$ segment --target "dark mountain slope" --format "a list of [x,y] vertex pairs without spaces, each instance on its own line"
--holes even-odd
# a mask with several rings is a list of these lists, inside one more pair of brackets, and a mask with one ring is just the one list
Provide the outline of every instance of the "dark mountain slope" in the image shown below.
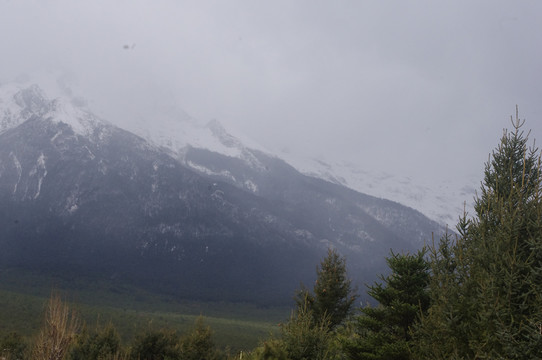
[[202,174],[217,180],[222,180],[260,196],[281,207],[296,224],[303,224],[302,228],[310,229],[322,239],[328,239],[333,246],[344,246],[347,253],[361,250],[377,240],[372,248],[380,248],[387,256],[390,248],[407,250],[422,247],[425,240],[431,239],[432,234],[441,234],[445,229],[419,212],[392,201],[376,198],[324,180],[303,175],[280,159],[270,156],[258,151],[250,150],[252,164],[259,164],[250,166],[241,159],[229,157],[201,149],[190,148],[183,156],[183,162]]
[[3,265],[120,276],[147,286],[193,295],[208,296],[219,293],[226,297],[243,299],[248,294],[296,286],[300,279],[289,281],[292,271],[305,278],[314,261],[317,251],[307,253],[307,263],[299,258],[300,250],[306,253],[306,244],[295,236],[294,228],[289,221],[280,217],[268,202],[225,183],[211,181],[182,166],[172,158],[152,148],[141,139],[119,129],[104,126],[102,140],[94,142],[74,133],[68,125],[38,118],[31,118],[23,124],[0,135],[0,162],[1,256]]
[[311,283],[315,276],[314,269],[330,245],[347,257],[352,276],[360,283],[371,281],[386,268],[384,258],[392,247],[398,251],[418,248],[434,233],[443,229],[415,211],[390,201],[374,198],[322,180],[304,176],[281,160],[257,151],[245,150],[246,159],[234,158],[201,149],[188,148],[180,159],[134,135],[98,119],[88,112],[58,101],[48,101],[35,87],[16,94],[14,98],[21,112],[4,111],[0,131],[0,268],[17,267],[43,272],[53,272],[76,278],[80,276],[104,277],[187,298],[272,303],[289,301],[300,282]]

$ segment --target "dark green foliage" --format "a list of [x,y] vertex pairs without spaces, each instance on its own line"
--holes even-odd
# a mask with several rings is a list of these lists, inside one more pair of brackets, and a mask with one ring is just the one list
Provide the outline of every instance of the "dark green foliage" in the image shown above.
[[472,316],[467,304],[473,299],[469,294],[470,286],[458,287],[459,283],[466,283],[464,264],[460,259],[464,259],[462,243],[458,241],[453,241],[451,234],[446,234],[440,241],[438,245],[430,247],[430,269],[431,275],[429,289],[431,304],[426,314],[422,315],[421,324],[414,324],[414,345],[417,358],[454,359],[462,358],[458,354],[466,354],[468,350],[470,327],[468,321],[463,320]]
[[[77,290],[63,290],[72,298],[85,300],[74,305],[82,320],[88,324],[95,324],[105,318],[113,323],[121,338],[121,343],[127,346],[131,345],[136,336],[151,323],[156,328],[171,328],[182,334],[189,332],[198,314],[205,314],[206,323],[213,329],[213,339],[218,349],[224,349],[229,346],[232,353],[254,348],[271,333],[278,336],[279,330],[276,324],[289,316],[290,308],[262,308],[251,304],[213,303],[200,303],[193,301],[175,302],[172,298],[155,296],[141,292],[133,288],[119,288],[120,285],[106,284],[113,292],[107,292],[102,288],[94,287],[96,283],[82,282]],[[45,277],[23,277],[22,273],[9,280],[6,275],[9,271],[3,270],[0,277],[0,336],[14,330],[28,340],[34,337],[41,325],[43,307],[46,299],[34,295],[24,294],[23,291],[50,295],[50,289],[47,284],[59,282]],[[16,292],[3,290],[11,284],[19,286],[29,284],[27,289],[21,289]],[[88,326],[89,334],[96,329],[92,326]]]
[[174,331],[166,330],[161,330],[159,331],[148,331],[136,338],[131,351],[131,359],[136,360],[172,360],[181,359],[181,355],[178,346],[179,337]]
[[356,335],[345,341],[345,349],[350,359],[380,359],[384,360],[403,359],[410,359],[411,327],[419,315],[426,310],[429,305],[429,296],[427,292],[427,288],[429,281],[429,265],[425,258],[425,250],[421,250],[414,255],[393,253],[386,259],[393,274],[382,278],[383,282],[369,287],[369,294],[380,303],[378,307],[365,307],[361,309],[362,314],[357,317],[355,325]]
[[331,330],[344,322],[351,312],[352,305],[357,297],[351,287],[351,280],[347,278],[346,264],[344,258],[339,255],[337,251],[333,249],[329,249],[326,258],[324,258],[317,270],[317,279],[312,294],[306,289],[299,290],[296,300],[298,310],[302,309],[306,307],[313,314],[315,323],[319,323],[326,317]]
[[6,335],[0,338],[0,359],[11,360],[15,360],[24,359],[25,353],[27,348],[27,344],[23,337],[19,334],[15,332],[11,332]]
[[333,358],[332,349],[333,334],[330,330],[330,325],[328,317],[324,316],[317,320],[311,310],[307,306],[298,309],[295,313],[291,315],[289,321],[281,327],[282,343],[290,360],[321,360]]
[[205,325],[201,315],[196,321],[194,328],[186,335],[179,337],[176,332],[170,330],[148,331],[136,339],[131,352],[131,358],[135,360],[174,360],[178,359],[187,360],[217,360],[225,358],[224,354],[217,350],[212,339],[212,331],[210,327]]
[[339,350],[335,343],[335,333],[330,330],[329,320],[326,316],[316,321],[311,309],[306,306],[302,307],[298,307],[291,315],[287,323],[281,325],[281,335],[280,339],[271,339],[265,342],[257,348],[250,354],[249,359],[256,360],[317,360],[334,359],[338,358]]
[[340,350],[336,343],[336,331],[337,326],[344,323],[351,311],[352,304],[356,297],[351,290],[351,282],[346,276],[346,267],[344,258],[339,256],[336,250],[329,249],[326,257],[317,268],[317,279],[312,294],[304,288],[298,292],[296,299],[297,307],[290,317],[289,321],[281,326],[281,338],[277,340],[271,340],[258,347],[251,355],[251,359],[272,359],[305,360],[331,359],[338,358]]
[[253,360],[289,360],[287,352],[284,345],[282,341],[274,339],[266,341],[258,347],[249,355],[248,359]]
[[432,306],[416,331],[417,348],[420,358],[502,358],[509,359],[542,358],[542,339],[540,327],[542,320],[542,204],[541,199],[542,179],[539,150],[527,147],[528,137],[520,130],[523,124],[516,115],[513,131],[504,133],[500,144],[486,165],[481,192],[475,203],[475,215],[471,220],[464,216],[458,224],[459,238],[454,242],[445,239],[431,252],[433,277],[431,284]]
[[180,352],[182,360],[209,360],[220,359],[223,357],[216,348],[212,338],[212,332],[210,327],[205,325],[202,316],[197,318],[194,329],[189,333],[181,338],[180,347]]
[[120,336],[112,324],[108,324],[107,326],[97,329],[97,331],[90,335],[86,330],[80,335],[75,345],[70,354],[70,358],[74,360],[103,360],[111,358],[119,354],[120,350]]

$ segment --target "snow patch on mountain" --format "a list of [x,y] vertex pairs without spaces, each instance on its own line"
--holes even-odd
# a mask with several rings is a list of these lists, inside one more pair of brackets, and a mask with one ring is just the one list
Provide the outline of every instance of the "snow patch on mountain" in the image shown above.
[[[107,122],[97,117],[82,105],[75,102],[73,98],[62,96],[51,99],[50,100],[40,86],[23,82],[24,83],[12,83],[0,85],[0,134],[19,125],[28,120],[33,116],[37,116],[45,118],[57,123],[64,123],[70,126],[76,134],[88,137],[92,135],[96,135],[96,129],[100,128],[100,132],[97,134],[100,141],[107,136],[106,126],[99,126],[107,124]],[[51,138],[52,143],[60,133],[58,133]]]
[[[104,124],[104,121],[98,118],[86,109],[73,105],[70,100],[63,98],[58,98],[50,101],[50,110],[43,116],[57,123],[61,122],[70,126],[75,133],[83,136],[88,137],[94,134],[95,130],[99,128],[99,125]],[[102,140],[108,135],[102,128],[99,134],[99,139]]]
[[[143,114],[135,114],[130,121],[119,119],[118,123],[120,127],[146,139],[149,143],[167,150],[171,155],[184,162],[186,152],[191,148],[203,149],[230,157],[240,159],[255,169],[264,170],[264,166],[254,154],[252,150],[266,151],[260,146],[251,141],[247,141],[246,137],[241,140],[227,131],[219,121],[215,119],[206,122],[193,118],[175,105],[161,106],[157,104],[154,108],[152,113]],[[204,170],[194,167],[198,164],[185,161],[185,165],[192,167],[197,171]]]
[[156,113],[151,119],[140,119],[126,125],[125,129],[141,136],[151,142],[168,150],[177,155],[181,155],[188,146],[206,149],[232,157],[241,157],[241,149],[228,141],[224,141],[219,137],[206,125],[202,124],[180,112],[174,112],[172,113]]
[[[427,216],[443,224],[455,225],[458,218],[465,210],[471,214],[475,189],[479,183],[479,179],[473,177],[459,181],[446,180],[439,183],[427,183],[422,176],[415,177],[402,176],[365,169],[362,165],[337,161],[324,161],[320,159],[313,159],[290,153],[269,151],[236,132],[234,136],[224,128],[218,120],[202,122],[192,117],[175,105],[163,107],[161,103],[147,113],[135,114],[129,119],[111,119],[120,127],[142,137],[149,142],[140,146],[160,147],[195,170],[209,175],[226,177],[236,182],[235,176],[226,169],[210,169],[192,161],[185,160],[184,156],[190,148],[199,148],[242,160],[254,169],[265,170],[265,166],[258,160],[255,150],[283,159],[298,170],[306,174],[348,187],[360,192],[377,197],[392,200],[418,210]],[[66,79],[47,73],[45,76],[20,79],[15,83],[0,84],[0,133],[17,126],[35,115],[69,125],[76,134],[101,140],[108,136],[110,129],[109,123],[97,117],[85,107],[86,101],[81,97],[77,97]],[[258,183],[246,178],[240,185],[249,191],[258,193]],[[51,137],[52,143],[61,135],[60,131]],[[100,171],[104,173],[107,171],[105,164],[101,164]],[[88,149],[90,159],[94,156]]]
[[189,146],[206,149],[230,156],[239,156],[239,149],[223,144],[211,131],[208,127],[190,116],[180,109],[173,106],[168,108],[157,108],[152,113],[146,114],[135,114],[131,121],[118,120],[122,123],[122,128],[142,137],[152,143],[163,148],[176,155],[182,155],[185,149]]
[[79,208],[78,201],[79,201],[78,196],[79,196],[78,191],[73,190],[71,194],[67,197],[65,207],[66,212],[71,215],[75,213],[78,209]]
[[218,176],[226,178],[228,178],[234,182],[236,182],[236,178],[229,171],[225,170],[224,170],[217,172],[198,164],[191,161],[188,161],[186,164],[191,168],[201,173],[212,176]]
[[15,166],[17,173],[17,180],[14,186],[13,194],[15,194],[17,192],[17,188],[21,178],[22,172],[22,168],[21,164],[16,156],[13,152],[10,152],[10,156]]
[[[422,179],[394,175],[389,173],[364,170],[356,164],[336,162],[327,162],[317,159],[310,159],[288,153],[274,153],[244,138],[241,142],[239,134],[233,135],[225,129],[219,121],[214,120],[204,123],[191,117],[183,111],[174,106],[167,110],[156,111],[152,117],[140,117],[138,121],[128,123],[124,128],[169,151],[179,159],[184,160],[184,155],[190,147],[204,149],[227,156],[241,159],[253,168],[263,170],[265,168],[254,154],[254,150],[261,151],[271,156],[282,158],[295,168],[303,173],[345,186],[360,192],[377,197],[392,200],[415,209],[440,223],[455,226],[458,218],[465,210],[472,214],[472,201],[478,180],[468,179],[462,184],[448,180],[438,184],[428,184]],[[235,182],[235,177],[226,170],[214,171],[190,160],[184,163],[195,170],[208,175],[227,177]],[[250,181],[240,184],[247,190],[257,193],[257,185]]]
[[19,125],[27,120],[34,115],[42,115],[47,109],[46,105],[47,101],[43,91],[37,85],[29,86],[23,86],[19,84],[5,84],[0,87],[0,134]]
[[396,175],[386,172],[378,172],[364,169],[361,165],[344,162],[327,162],[320,159],[310,159],[298,157],[290,153],[284,153],[280,156],[297,169],[307,175],[317,177],[375,197],[392,200],[417,210],[432,219],[444,225],[448,225],[453,228],[464,211],[472,215],[475,191],[480,181],[476,176],[460,180],[445,180],[438,184],[428,183],[422,178],[417,178]]
[[244,183],[245,188],[254,193],[257,193],[258,191],[258,186],[254,182],[250,180],[246,180]]
[[[164,104],[159,98],[153,108],[143,112],[135,113],[127,108],[123,118],[111,119],[118,126],[147,140],[151,147],[159,147],[166,150],[181,161],[189,148],[204,149],[230,157],[241,159],[253,168],[264,170],[263,166],[254,154],[253,149],[264,151],[261,147],[252,142],[233,136],[216,120],[202,122],[190,116],[175,104]],[[97,117],[85,107],[87,102],[83,97],[75,96],[74,85],[66,75],[51,73],[22,76],[9,83],[0,84],[0,133],[17,126],[35,115],[47,118],[52,121],[68,124],[76,134],[88,137],[97,135],[99,141],[107,136],[108,126],[99,126],[109,123]],[[55,142],[56,135],[50,141]],[[250,143],[250,148],[245,145]]]
[[36,199],[38,198],[41,192],[41,188],[43,183],[43,181],[47,175],[47,171],[46,166],[45,157],[43,153],[41,153],[36,162],[36,164],[31,170],[29,174],[31,176],[36,176],[36,174],[38,178],[37,181],[37,189],[35,194],[33,198]]

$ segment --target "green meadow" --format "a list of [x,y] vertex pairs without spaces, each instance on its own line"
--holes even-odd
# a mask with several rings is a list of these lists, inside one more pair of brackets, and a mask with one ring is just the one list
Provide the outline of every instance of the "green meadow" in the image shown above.
[[213,339],[219,348],[229,349],[233,352],[252,349],[261,341],[279,332],[278,324],[287,320],[290,314],[289,307],[259,307],[252,304],[243,303],[199,302],[173,298],[144,291],[127,285],[96,279],[70,279],[67,275],[46,276],[14,269],[0,270],[0,335],[14,331],[26,337],[31,337],[37,334],[43,323],[46,305],[53,291],[58,292],[89,330],[112,323],[119,333],[124,344],[129,344],[135,336],[148,330],[171,329],[181,334],[190,330],[199,316],[203,316],[205,324],[210,326],[213,332]]

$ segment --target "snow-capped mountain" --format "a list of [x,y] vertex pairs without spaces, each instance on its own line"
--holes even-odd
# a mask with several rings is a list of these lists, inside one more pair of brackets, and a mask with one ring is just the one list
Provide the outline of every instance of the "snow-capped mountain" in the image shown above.
[[[42,271],[58,271],[120,279],[159,291],[166,291],[187,297],[267,302],[288,301],[299,282],[312,282],[315,266],[331,245],[347,257],[354,279],[361,283],[370,281],[387,268],[384,259],[391,247],[397,251],[414,249],[445,229],[418,212],[394,202],[362,194],[344,186],[304,175],[279,158],[245,146],[215,121],[201,125],[186,115],[148,119],[155,127],[144,133],[135,134],[97,117],[79,101],[67,96],[50,98],[36,85],[20,85],[0,86],[0,267],[22,267]],[[167,120],[171,122],[168,126],[155,126]]]
[[373,171],[365,169],[360,165],[348,162],[340,162],[324,161],[320,159],[300,158],[293,153],[281,153],[281,157],[305,174],[324,179],[331,182],[342,185],[363,193],[380,198],[392,200],[417,210],[434,220],[453,229],[457,222],[459,217],[465,211],[469,214],[473,214],[474,197],[481,179],[475,176],[461,181],[449,179],[436,183],[424,181],[423,177],[415,179],[408,177],[381,171]]
[[[167,150],[173,156],[200,173],[222,177],[248,190],[257,191],[257,186],[250,178],[236,179],[229,169],[208,168],[189,159],[185,156],[192,149],[202,149],[234,158],[240,159],[252,167],[261,169],[262,165],[254,154],[255,150],[284,160],[303,174],[332,182],[375,197],[394,201],[417,210],[435,221],[453,228],[463,211],[473,214],[473,198],[482,178],[474,176],[460,181],[447,179],[439,183],[427,183],[424,177],[413,178],[386,171],[375,171],[358,164],[306,157],[290,152],[271,152],[243,135],[240,141],[239,134],[232,135],[216,120],[205,122],[194,118],[174,105],[165,106],[158,104],[153,110],[152,117],[134,114],[128,121],[120,121],[122,128],[142,137],[152,144]],[[66,112],[84,112],[85,98],[75,96],[68,77],[55,74],[42,74],[36,77],[40,84],[44,84],[47,93],[57,100],[56,113],[65,112],[65,122],[80,118],[80,114],[70,114]],[[0,88],[0,98],[5,98],[12,103],[4,105],[8,112],[2,121],[6,122],[23,121],[28,114],[16,114],[18,107],[14,100],[4,95],[8,92],[29,87],[36,89],[28,78],[24,78],[19,85],[9,84]],[[74,123],[75,127],[82,131],[88,124]],[[0,123],[0,128],[7,126]],[[15,114],[10,116],[9,111]]]
[[[248,140],[240,140],[228,132],[216,118],[205,123],[191,117],[182,110],[174,107],[164,111],[157,110],[150,119],[138,119],[127,123],[122,127],[142,137],[153,144],[167,150],[170,154],[178,159],[186,165],[200,172],[210,175],[219,175],[214,170],[206,168],[190,160],[186,155],[192,149],[205,150],[232,158],[239,159],[251,167],[263,169],[263,165],[254,154],[255,151],[266,152],[257,144]],[[222,169],[222,175],[231,179],[233,175],[226,169]]]
[[334,162],[300,156],[294,153],[286,152],[274,153],[245,137],[241,140],[229,132],[216,119],[205,123],[191,117],[180,109],[172,107],[166,110],[157,110],[152,119],[141,119],[125,123],[124,128],[169,151],[186,165],[202,173],[228,179],[247,189],[258,190],[251,178],[237,179],[227,168],[208,168],[189,159],[185,155],[192,149],[208,150],[232,158],[236,158],[255,168],[263,168],[254,151],[284,160],[303,174],[335,183],[369,195],[397,202],[417,210],[435,221],[453,228],[464,210],[471,213],[474,194],[480,179],[471,178],[465,183],[449,180],[437,184],[423,182],[423,178],[419,179],[366,169],[359,165],[346,162]]
[[[219,121],[213,120],[206,122],[194,118],[174,105],[157,104],[153,109],[152,116],[133,115],[128,121],[121,121],[122,127],[169,151],[188,166],[203,173],[218,175],[217,171],[221,171],[223,176],[231,179],[232,175],[227,169],[212,170],[184,158],[188,149],[203,149],[229,157],[240,159],[254,167],[262,167],[254,154],[254,150],[282,159],[304,174],[338,184],[369,195],[398,202],[417,210],[435,221],[453,228],[464,210],[472,214],[473,197],[481,179],[474,176],[459,181],[448,178],[439,183],[429,182],[422,176],[415,178],[394,173],[391,168],[387,171],[378,171],[359,164],[350,162],[313,158],[286,151],[272,151],[263,147],[242,134],[232,133],[229,129],[225,129]],[[250,189],[254,183],[249,179],[244,179],[243,187]]]

